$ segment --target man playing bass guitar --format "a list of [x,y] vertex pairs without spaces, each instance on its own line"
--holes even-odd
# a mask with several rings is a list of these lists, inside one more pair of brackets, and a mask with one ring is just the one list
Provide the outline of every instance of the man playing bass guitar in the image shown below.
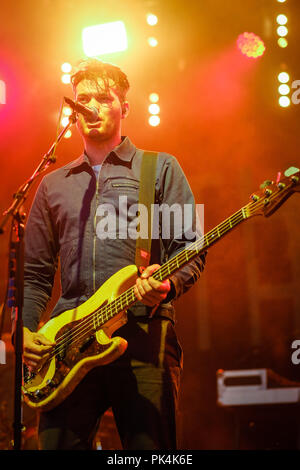
[[[37,371],[52,353],[58,340],[38,331],[39,321],[51,295],[56,269],[60,258],[61,294],[50,318],[57,318],[63,312],[77,308],[85,302],[116,273],[127,266],[135,264],[136,240],[120,229],[120,225],[130,227],[134,217],[128,208],[138,203],[143,150],[138,149],[121,131],[122,120],[128,115],[129,107],[126,97],[129,87],[127,76],[116,66],[92,58],[81,63],[72,78],[75,101],[97,113],[94,120],[80,113],[77,120],[77,128],[83,140],[84,152],[79,158],[45,176],[39,186],[29,214],[25,235],[24,298],[23,316],[24,330],[24,361],[31,372]],[[173,302],[196,282],[204,268],[205,256],[201,255],[164,280],[155,279],[154,274],[163,263],[177,254],[195,240],[186,237],[184,227],[179,234],[174,223],[165,237],[162,226],[158,229],[159,236],[152,240],[151,258],[134,282],[134,294],[136,302],[127,309],[127,323],[123,322],[112,336],[118,335],[126,340],[128,349],[112,362],[91,368],[66,398],[51,409],[41,409],[39,416],[39,445],[41,449],[90,449],[102,415],[108,408],[112,408],[123,448],[132,450],[147,449],[176,449],[176,413],[182,364],[182,353],[175,331],[175,313]],[[157,156],[155,184],[155,203],[169,208],[176,204],[182,208],[187,205],[193,208],[193,228],[195,224],[195,204],[189,185],[175,157],[160,151]],[[117,219],[103,232],[104,209]],[[120,201],[126,201],[126,221],[120,211]]]

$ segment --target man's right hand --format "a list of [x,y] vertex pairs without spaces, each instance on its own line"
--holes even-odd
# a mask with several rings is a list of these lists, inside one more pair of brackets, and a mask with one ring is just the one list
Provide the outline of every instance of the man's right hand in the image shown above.
[[55,344],[46,338],[44,335],[37,332],[31,332],[28,328],[24,327],[23,330],[23,359],[25,363],[32,372],[36,371],[41,368],[41,367],[49,355]]

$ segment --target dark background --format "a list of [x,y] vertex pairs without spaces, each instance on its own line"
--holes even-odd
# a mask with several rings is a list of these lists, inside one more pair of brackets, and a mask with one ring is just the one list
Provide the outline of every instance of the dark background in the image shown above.
[[[277,74],[283,70],[289,71],[292,81],[300,79],[299,60],[299,0],[289,0],[283,5],[274,0],[216,0],[106,1],[58,0],[22,0],[13,6],[7,2],[1,4],[0,56],[0,77],[7,85],[7,103],[0,106],[1,151],[0,164],[0,211],[5,210],[11,202],[13,193],[32,173],[55,138],[58,115],[63,95],[72,96],[71,86],[60,83],[61,64],[66,61],[75,63],[84,56],[81,44],[81,31],[85,26],[119,20],[125,21],[130,45],[125,52],[103,57],[124,69],[129,76],[131,113],[124,124],[124,130],[138,147],[169,152],[177,157],[192,187],[197,204],[205,204],[205,232],[209,230],[247,203],[251,195],[265,179],[276,180],[277,173],[291,166],[299,166],[299,105],[292,104],[288,109],[278,107]],[[300,228],[299,197],[296,193],[270,218],[256,217],[242,225],[209,250],[205,272],[195,287],[177,302],[177,331],[184,350],[184,367],[179,419],[180,447],[184,449],[229,449],[234,447],[235,423],[233,413],[217,406],[216,370],[269,368],[286,378],[300,382],[300,365],[293,365],[291,343],[300,337]],[[298,429],[284,406],[273,410],[261,409],[263,425],[252,415],[242,431],[241,448],[295,448]],[[0,365],[0,387],[2,423],[2,449],[7,445],[8,428],[12,420],[13,380],[13,356],[10,350],[7,365]],[[262,38],[266,47],[263,57],[253,60],[241,55],[236,46],[237,36],[245,31],[253,32]],[[57,168],[80,155],[82,143],[74,128],[72,137],[61,142],[57,151]],[[160,94],[161,123],[156,129],[148,125],[148,94],[153,91]],[[0,297],[3,302],[7,276],[7,251],[8,237],[6,232],[0,239]],[[276,17],[278,13],[288,14],[288,48],[282,49],[277,46]],[[118,448],[113,419],[107,415],[103,428],[103,441],[108,448]],[[147,26],[145,15],[150,11],[158,15],[159,23],[154,27]],[[151,35],[156,36],[160,44],[155,48],[149,48],[146,38]],[[34,429],[34,415],[25,409],[29,429]],[[8,348],[9,311],[5,323],[5,338]],[[50,309],[60,291],[57,283]],[[29,209],[34,190],[25,204]]]

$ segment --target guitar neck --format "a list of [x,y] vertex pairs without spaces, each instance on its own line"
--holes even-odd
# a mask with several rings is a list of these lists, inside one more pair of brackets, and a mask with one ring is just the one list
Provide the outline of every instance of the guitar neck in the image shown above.
[[[205,235],[201,237],[187,247],[160,267],[153,275],[154,279],[161,281],[163,281],[168,278],[174,273],[180,269],[194,258],[202,253],[219,240],[244,220],[251,216],[251,205],[254,203],[249,203],[217,226]],[[133,305],[137,300],[134,291],[134,287],[131,287],[110,303],[95,313],[98,317],[97,322],[101,321],[101,316],[103,319],[103,323],[117,314]]]
[[170,277],[174,273],[197,256],[198,256],[205,251],[243,221],[249,217],[249,212],[248,208],[251,203],[250,203],[225,220],[205,235],[201,237],[168,261],[157,270],[152,276],[157,280],[162,281]]

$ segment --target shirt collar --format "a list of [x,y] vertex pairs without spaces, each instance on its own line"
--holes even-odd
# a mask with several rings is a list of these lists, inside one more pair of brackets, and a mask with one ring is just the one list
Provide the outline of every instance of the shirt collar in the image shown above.
[[[114,153],[122,160],[129,162],[132,158],[136,151],[136,148],[129,138],[128,136],[122,136],[122,140],[120,144],[113,149],[111,153]],[[78,167],[85,163],[90,164],[87,154],[84,152],[80,157],[64,166],[64,169],[68,170],[74,168]]]

